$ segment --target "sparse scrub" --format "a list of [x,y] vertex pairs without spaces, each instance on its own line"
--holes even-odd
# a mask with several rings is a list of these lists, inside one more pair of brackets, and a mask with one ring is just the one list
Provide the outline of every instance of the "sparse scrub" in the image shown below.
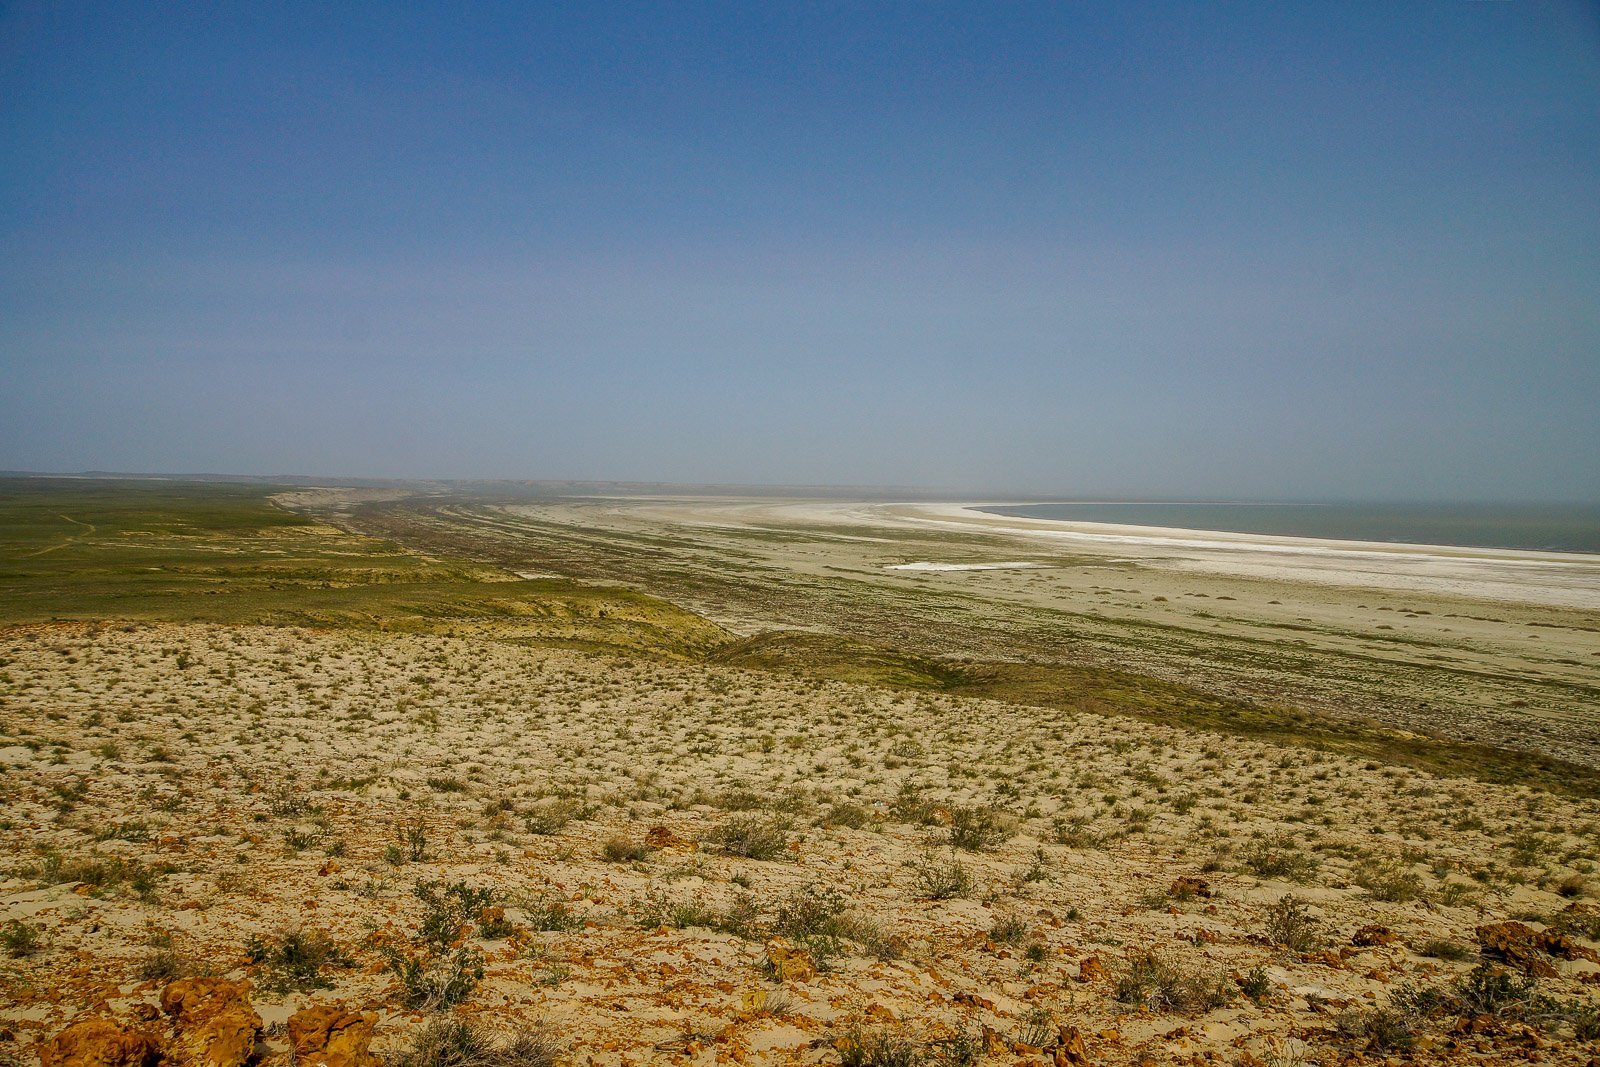
[[575,798],[558,797],[545,799],[535,803],[523,816],[524,825],[529,833],[544,836],[556,835],[583,814],[583,804]]
[[992,806],[957,806],[950,811],[949,843],[954,847],[969,851],[985,851],[994,849],[1015,833],[1015,819],[1004,811]]
[[604,842],[601,849],[601,857],[611,863],[638,863],[647,860],[653,851],[645,844],[615,835]]
[[918,897],[928,900],[943,900],[966,896],[972,892],[975,882],[968,868],[954,855],[945,858],[931,852],[924,855],[915,865],[913,875],[913,884]]
[[869,1028],[859,1021],[852,1021],[832,1043],[840,1058],[841,1067],[971,1067],[982,1059],[982,1044],[977,1038],[965,1035],[942,1039],[925,1039],[904,1028]]
[[1130,955],[1123,970],[1117,976],[1115,988],[1116,999],[1123,1003],[1142,1006],[1156,1012],[1173,1010],[1187,1012],[1205,1011],[1226,1005],[1230,999],[1228,984],[1221,975],[1188,970],[1149,951],[1141,951]]
[[725,854],[757,860],[772,860],[784,855],[789,847],[789,834],[792,824],[786,816],[746,814],[733,816],[718,829],[714,840]]
[[125,887],[142,900],[153,900],[157,890],[156,878],[165,870],[148,867],[138,861],[117,856],[92,854],[81,857],[64,856],[52,849],[42,852],[40,861],[31,872],[45,884],[82,883],[91,895],[98,896],[108,891]]
[[1258,877],[1269,878],[1284,878],[1294,881],[1307,882],[1319,867],[1318,861],[1301,850],[1293,836],[1286,833],[1279,833],[1253,842],[1242,851],[1241,858],[1247,869]]
[[247,959],[261,970],[260,984],[263,989],[276,994],[331,988],[333,983],[323,972],[324,967],[349,967],[354,963],[325,932],[318,930],[285,929],[267,938],[253,936],[246,945]]
[[1390,860],[1386,861],[1369,861],[1358,866],[1353,876],[1355,883],[1365,889],[1377,900],[1388,902],[1407,902],[1421,898],[1426,891],[1421,875],[1401,861]]
[[1312,952],[1322,947],[1327,939],[1324,924],[1312,915],[1305,901],[1289,893],[1269,907],[1264,931],[1267,938],[1274,944],[1282,945],[1295,952]]
[[41,928],[23,920],[9,920],[0,931],[0,944],[11,958],[16,959],[31,957],[40,952],[44,944]]
[[443,1019],[432,1022],[415,1033],[406,1047],[384,1056],[385,1067],[556,1067],[565,1047],[543,1022],[517,1030],[504,1040],[498,1040],[480,1024],[460,1019]]

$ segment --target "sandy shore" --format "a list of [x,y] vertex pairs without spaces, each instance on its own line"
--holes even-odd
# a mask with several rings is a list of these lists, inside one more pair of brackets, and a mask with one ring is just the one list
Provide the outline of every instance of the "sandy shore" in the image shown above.
[[1066,545],[1073,548],[1110,547],[1125,555],[1162,557],[1174,569],[1385,589],[1403,589],[1498,600],[1600,609],[1600,555],[1339,540],[1041,519],[997,515],[977,509],[997,504],[915,504],[881,506],[882,513],[916,526],[982,532]]

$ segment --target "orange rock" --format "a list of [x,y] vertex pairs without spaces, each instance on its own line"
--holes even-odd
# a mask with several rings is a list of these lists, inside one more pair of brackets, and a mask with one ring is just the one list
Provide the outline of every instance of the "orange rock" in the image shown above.
[[1056,1047],[1052,1050],[1052,1057],[1055,1067],[1086,1067],[1090,1064],[1083,1035],[1076,1027],[1063,1025],[1058,1030]]
[[357,1013],[340,1004],[317,1005],[301,1010],[287,1020],[287,1030],[297,1063],[309,1067],[369,1067],[378,1063],[378,1059],[369,1052],[369,1046],[378,1018],[376,1014]]
[[791,945],[786,939],[779,937],[769,941],[766,946],[766,957],[773,971],[780,981],[807,982],[817,977],[818,971],[815,961],[808,951]]
[[1090,956],[1081,961],[1077,980],[1081,982],[1088,982],[1105,979],[1109,976],[1106,968],[1098,956]]
[[1554,966],[1541,957],[1550,956],[1566,959],[1583,958],[1600,962],[1594,953],[1565,936],[1548,930],[1536,931],[1521,922],[1507,921],[1477,927],[1476,935],[1484,955],[1500,960],[1534,977],[1554,977],[1557,973]]
[[249,984],[246,980],[230,981],[218,978],[187,978],[173,982],[163,990],[160,1000],[162,1010],[175,1018],[176,1032],[166,1051],[166,1059],[186,1067],[241,1067],[252,1057],[263,1023],[248,1001]]
[[663,826],[657,826],[651,828],[645,835],[645,843],[648,847],[659,850],[679,848],[697,848],[697,843],[678,835],[668,828]]
[[1381,946],[1390,944],[1397,940],[1397,936],[1387,927],[1375,924],[1369,924],[1358,929],[1351,939],[1354,946],[1367,947]]
[[92,1017],[71,1024],[39,1050],[42,1067],[145,1067],[155,1061],[159,1052],[158,1041],[145,1031],[105,1017]]
[[986,1026],[982,1027],[982,1039],[984,1046],[985,1055],[993,1057],[1005,1056],[1009,1051],[1009,1047],[1003,1036],[991,1027]]

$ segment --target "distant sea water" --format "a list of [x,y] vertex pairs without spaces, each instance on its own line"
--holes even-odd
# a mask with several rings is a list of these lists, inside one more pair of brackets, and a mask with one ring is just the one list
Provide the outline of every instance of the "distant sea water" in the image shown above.
[[1123,502],[1082,502],[986,507],[978,509],[993,514],[1031,518],[1344,540],[1565,552],[1600,553],[1600,505],[1508,505]]

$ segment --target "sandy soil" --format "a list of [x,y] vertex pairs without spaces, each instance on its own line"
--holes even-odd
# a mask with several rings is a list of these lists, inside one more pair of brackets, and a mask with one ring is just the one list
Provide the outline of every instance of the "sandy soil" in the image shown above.
[[[1600,768],[1600,556],[1368,544],[1061,523],[994,516],[959,506],[806,500],[636,497],[453,510],[446,519],[515,559],[533,535],[565,530],[598,536],[671,538],[664,556],[679,571],[651,570],[645,583],[736,632],[753,633],[779,626],[832,629],[849,626],[852,607],[879,595],[906,624],[895,640],[925,640],[930,651],[1092,659],[1251,698],[1377,718],[1403,727],[1536,750]],[[771,593],[719,590],[713,583],[740,573],[758,574]],[[856,623],[853,636],[875,640],[890,623],[880,616]],[[929,637],[949,622],[951,639],[942,647]],[[699,576],[676,583],[677,572]]]
[[[1478,927],[1513,915],[1571,930],[1578,959],[1549,958],[1539,988],[1555,1003],[1594,1004],[1600,806],[1131,722],[714,668],[538,650],[508,642],[264,627],[59,625],[17,628],[0,636],[1,921],[21,951],[0,968],[0,1051],[25,1062],[68,1021],[91,1013],[144,1018],[175,974],[212,973],[252,980],[267,1062],[288,1061],[281,1024],[297,1007],[334,1001],[378,1014],[377,1050],[403,1051],[431,1014],[404,1007],[404,985],[385,965],[385,946],[421,955],[422,884],[491,890],[509,924],[485,937],[472,912],[448,951],[482,954],[486,975],[455,1011],[502,1033],[544,1018],[572,1063],[837,1063],[850,1035],[920,1043],[967,1037],[990,1063],[1046,1063],[1065,1026],[1093,1064],[1330,1062],[1397,1053],[1374,1044],[1372,1024],[1407,985],[1453,991],[1477,966]],[[1598,1049],[1561,1020],[1535,1026],[1511,1013],[1464,1022],[1454,1006],[1416,1020],[1405,1062],[1588,1062]],[[290,934],[328,937],[342,959],[320,969],[327,988],[294,988],[270,960]],[[737,855],[752,830],[777,836],[770,860]],[[1167,969],[1165,984],[1134,981],[1151,958]],[[1305,902],[1302,928],[1284,926],[1288,896]]]

